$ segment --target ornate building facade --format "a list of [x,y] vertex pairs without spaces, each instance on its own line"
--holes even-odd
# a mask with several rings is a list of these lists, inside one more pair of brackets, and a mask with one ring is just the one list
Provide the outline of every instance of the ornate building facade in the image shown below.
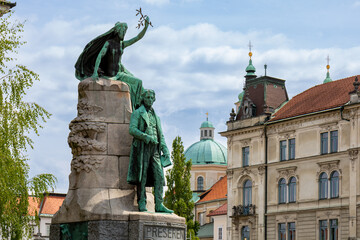
[[207,215],[226,203],[227,179],[226,181],[227,158],[227,149],[222,145],[214,140],[215,133],[213,124],[207,120],[200,125],[200,141],[196,142],[186,149],[185,154],[187,161],[192,161],[191,177],[190,181],[193,194],[193,200],[195,203],[194,216],[195,214],[195,220],[199,222],[201,226],[198,235],[202,239],[212,239],[213,235],[213,226],[212,217]]
[[299,94],[288,101],[284,80],[264,76],[257,79],[254,67],[248,67],[243,97],[239,102],[237,112],[233,111],[227,125],[227,130],[221,134],[228,139],[228,156],[227,183],[228,210],[227,235],[228,239],[246,239],[291,240],[296,239],[319,240],[355,239],[360,238],[360,167],[358,153],[360,145],[360,118],[359,83],[356,76],[334,81],[330,79],[329,72],[323,84],[315,86]]

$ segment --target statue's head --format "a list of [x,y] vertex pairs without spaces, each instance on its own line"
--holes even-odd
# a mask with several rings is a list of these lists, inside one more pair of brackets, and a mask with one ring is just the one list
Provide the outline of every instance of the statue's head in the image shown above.
[[155,96],[155,92],[153,90],[149,89],[145,89],[145,90],[141,96],[142,102],[146,108],[150,108],[152,106],[156,99]]
[[115,30],[121,39],[124,39],[125,34],[128,28],[127,23],[125,23],[117,22],[115,25]]

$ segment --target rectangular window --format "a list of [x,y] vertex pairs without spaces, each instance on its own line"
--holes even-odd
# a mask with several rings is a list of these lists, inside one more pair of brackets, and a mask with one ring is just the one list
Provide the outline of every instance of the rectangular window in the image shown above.
[[207,130],[204,130],[204,135],[206,138],[207,134]]
[[295,139],[289,139],[289,150],[288,152],[289,160],[291,159],[295,159]]
[[338,131],[331,131],[330,134],[330,152],[333,153],[338,151]]
[[204,225],[205,223],[205,213],[199,213],[199,222],[200,226]]
[[325,133],[321,133],[321,154],[327,154],[328,152],[328,134],[326,131]]
[[286,144],[286,140],[282,140],[284,141],[280,141],[280,161],[285,161],[286,159],[286,146],[287,148]]
[[338,240],[338,220],[336,219],[331,219],[330,222],[330,240]]
[[218,239],[220,240],[224,239],[222,237],[222,228],[218,228]]
[[242,150],[242,155],[243,159],[242,157],[243,163],[243,167],[245,166],[249,166],[249,147],[243,147]]
[[279,223],[278,226],[278,239],[281,240],[286,240],[286,224],[284,223]]
[[319,240],[328,240],[328,233],[327,220],[320,220],[319,223]]
[[46,224],[46,236],[50,236],[50,224]]
[[209,136],[212,137],[212,132],[213,131],[209,130]]
[[291,222],[289,223],[288,224],[288,240],[295,240],[296,238],[296,233],[295,222]]

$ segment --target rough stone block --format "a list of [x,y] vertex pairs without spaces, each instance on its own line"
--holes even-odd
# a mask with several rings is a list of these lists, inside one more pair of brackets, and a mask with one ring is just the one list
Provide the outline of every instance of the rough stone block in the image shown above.
[[103,110],[94,113],[94,119],[101,119],[106,122],[111,123],[124,123],[129,122],[129,118],[132,112],[131,107],[131,103],[130,94],[127,92],[102,92],[102,93],[95,91],[84,91],[87,97],[88,105],[95,106]]
[[113,220],[122,220],[125,218],[122,216],[126,215],[125,220],[129,219],[128,218],[127,215],[129,211],[137,211],[138,209],[136,199],[136,194],[134,190],[133,189],[129,190],[110,189],[109,192],[110,206],[112,210]]
[[129,157],[127,156],[123,156],[125,157],[119,157],[119,174],[120,172],[119,181],[119,185],[120,189],[126,190],[127,189],[134,189],[134,186],[127,183],[127,178],[129,162]]
[[[75,164],[72,163],[72,171],[70,175],[69,189],[86,188],[119,188],[120,184],[119,174],[119,161],[117,156],[111,156],[93,155],[91,156],[86,156],[90,159],[85,162],[81,162],[77,168],[74,167]],[[76,161],[77,157],[71,161]],[[79,156],[82,157],[87,157],[85,156]]]
[[88,240],[127,240],[129,239],[128,232],[128,222],[122,221],[109,221],[103,220],[105,221],[90,221],[88,224]]
[[127,84],[125,82],[117,81],[101,78],[96,81],[92,80],[91,78],[87,78],[79,83],[78,88],[79,91],[87,90],[92,91],[112,91],[125,92],[129,92],[129,88]]
[[109,195],[109,190],[102,188],[83,188],[81,189],[69,190],[63,204],[52,220],[52,223],[64,223],[84,221],[95,220],[109,219],[112,214],[110,206]]
[[127,124],[108,124],[108,151],[107,151],[109,155],[128,156],[130,156],[131,146],[133,137],[129,134],[129,125]]
[[50,235],[49,240],[61,240],[61,235],[60,224],[51,224],[50,227]]

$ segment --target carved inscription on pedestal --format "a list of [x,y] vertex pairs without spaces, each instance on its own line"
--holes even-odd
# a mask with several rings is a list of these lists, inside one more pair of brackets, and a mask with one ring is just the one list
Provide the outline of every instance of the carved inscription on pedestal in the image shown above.
[[167,240],[169,239],[176,240],[178,239],[185,240],[185,229],[167,226],[146,225],[145,224],[143,229],[144,233],[144,240]]

